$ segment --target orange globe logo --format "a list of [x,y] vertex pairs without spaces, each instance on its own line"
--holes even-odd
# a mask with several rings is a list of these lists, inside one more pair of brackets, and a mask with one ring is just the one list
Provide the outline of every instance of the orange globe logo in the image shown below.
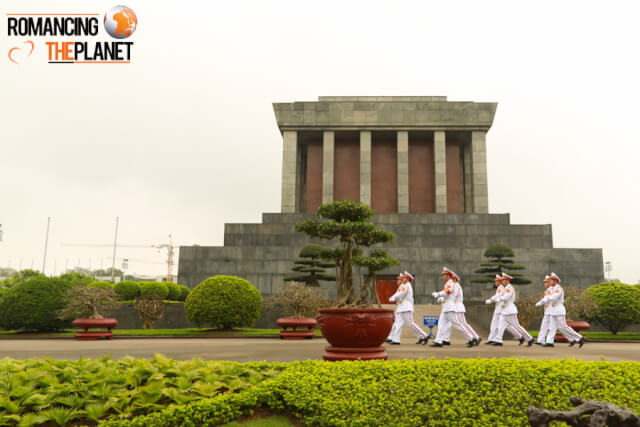
[[135,32],[137,25],[137,17],[133,10],[125,6],[120,5],[112,8],[104,15],[104,25],[107,32],[113,37],[119,39],[127,38]]

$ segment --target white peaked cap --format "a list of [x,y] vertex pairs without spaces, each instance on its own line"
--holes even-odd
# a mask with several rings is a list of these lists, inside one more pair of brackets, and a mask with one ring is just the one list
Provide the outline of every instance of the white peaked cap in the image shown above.
[[405,277],[406,277],[411,281],[415,280],[414,279],[414,276],[410,273],[406,271],[404,273]]
[[502,278],[505,279],[509,279],[509,280],[513,279],[513,277],[506,273],[502,273]]
[[553,279],[554,279],[559,283],[561,282],[560,278],[556,273],[552,272],[551,274],[550,272],[550,278]]
[[503,276],[496,274],[495,278],[498,279],[500,279],[501,281],[502,277]]

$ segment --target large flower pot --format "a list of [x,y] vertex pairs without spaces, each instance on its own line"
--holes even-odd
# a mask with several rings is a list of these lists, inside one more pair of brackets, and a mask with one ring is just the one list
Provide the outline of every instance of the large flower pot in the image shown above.
[[323,334],[331,346],[326,346],[323,356],[324,360],[362,360],[381,359],[386,360],[388,356],[382,344],[387,337],[392,327],[394,319],[393,310],[378,308],[321,308],[316,318]]
[[[277,325],[282,327],[283,329],[280,333],[280,339],[292,340],[312,339],[314,335],[313,328],[317,325],[317,321],[312,318],[281,318],[276,321]],[[297,328],[306,328],[302,330],[297,330]],[[287,328],[291,328],[293,330],[287,330]]]
[[[588,322],[584,321],[567,321],[567,325],[579,333],[583,330],[590,329],[590,325]],[[557,332],[555,338],[554,336],[554,341],[556,342],[560,342],[567,343],[568,341],[562,334],[558,333]],[[585,338],[585,342],[587,340],[586,336]]]
[[[72,323],[73,327],[83,328],[84,331],[75,332],[75,338],[79,340],[96,340],[99,338],[103,338],[112,339],[113,335],[111,329],[117,327],[118,321],[114,318],[92,319],[90,318],[77,318]],[[106,328],[106,331],[87,331],[91,328]]]

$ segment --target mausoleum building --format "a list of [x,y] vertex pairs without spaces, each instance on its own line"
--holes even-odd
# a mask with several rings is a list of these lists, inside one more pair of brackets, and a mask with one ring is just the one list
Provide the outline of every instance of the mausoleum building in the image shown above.
[[[553,248],[551,225],[515,225],[510,223],[509,214],[489,214],[486,150],[487,135],[492,125],[498,104],[451,101],[441,96],[403,96],[399,97],[321,97],[315,102],[273,103],[275,117],[283,140],[282,188],[281,213],[264,213],[261,224],[225,224],[224,247],[180,247],[179,282],[192,288],[206,278],[217,274],[234,275],[245,278],[258,287],[265,297],[280,289],[300,249],[312,240],[294,230],[295,222],[311,217],[320,205],[337,200],[359,200],[371,206],[374,212],[373,223],[397,235],[392,243],[386,246],[391,256],[400,259],[400,268],[416,274],[415,293],[417,303],[432,303],[430,293],[441,286],[440,272],[444,264],[461,274],[466,299],[483,300],[486,285],[472,285],[469,280],[482,261],[484,250],[493,243],[502,242],[514,248],[517,262],[528,267],[523,273],[535,282],[519,289],[525,293],[540,293],[543,276],[553,270],[563,278],[565,283],[584,287],[603,280],[602,250]],[[395,270],[379,276],[378,290],[391,285]],[[327,282],[326,293],[331,296],[335,287]]]

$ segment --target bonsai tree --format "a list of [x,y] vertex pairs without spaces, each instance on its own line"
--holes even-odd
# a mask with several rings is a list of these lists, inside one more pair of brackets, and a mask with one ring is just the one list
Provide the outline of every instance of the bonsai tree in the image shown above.
[[617,282],[614,283],[608,282],[591,286],[584,293],[585,300],[581,309],[581,317],[590,322],[596,322],[615,334],[631,324],[640,323],[640,290],[637,286],[633,286]]
[[529,279],[525,277],[519,271],[524,270],[525,266],[515,263],[512,259],[515,255],[513,249],[504,243],[495,243],[485,250],[483,256],[489,259],[488,261],[480,264],[481,268],[474,272],[482,275],[470,279],[474,283],[493,283],[496,275],[505,272],[513,277],[511,283],[515,285],[523,285],[533,283]]
[[[317,212],[317,219],[311,219],[296,223],[295,229],[313,238],[332,240],[336,239],[339,244],[339,248],[323,250],[320,254],[321,258],[333,261],[336,266],[337,291],[335,307],[364,307],[371,306],[375,292],[375,280],[376,272],[397,264],[397,260],[390,258],[384,250],[377,249],[369,254],[364,254],[362,250],[376,244],[387,243],[392,241],[394,234],[380,229],[370,222],[373,213],[370,207],[358,201],[337,201],[320,206]],[[354,277],[354,264],[360,273],[364,268],[364,276],[357,273],[357,283]]]
[[285,283],[283,288],[277,293],[268,298],[265,304],[266,308],[282,307],[284,316],[296,318],[304,318],[315,317],[319,308],[328,306],[330,303],[327,299],[319,294],[315,288],[307,286],[303,283],[291,281]]
[[165,300],[169,293],[169,289],[166,284],[159,282],[142,282],[139,284],[140,288],[140,292],[135,301],[135,307],[143,324],[143,329],[152,329],[155,321],[162,318],[166,304]]
[[300,273],[297,275],[291,275],[284,278],[285,283],[292,281],[305,283],[309,286],[319,286],[318,280],[329,281],[336,281],[336,275],[326,274],[325,269],[331,267],[336,267],[334,262],[321,259],[320,255],[324,249],[321,245],[315,244],[308,244],[299,252],[299,259],[293,263],[297,265],[291,270]]
[[68,302],[62,309],[58,311],[58,317],[64,320],[80,318],[103,319],[103,314],[107,315],[114,311],[118,300],[120,299],[118,295],[113,289],[104,287],[95,287],[79,285],[70,289],[67,294],[68,298]]

